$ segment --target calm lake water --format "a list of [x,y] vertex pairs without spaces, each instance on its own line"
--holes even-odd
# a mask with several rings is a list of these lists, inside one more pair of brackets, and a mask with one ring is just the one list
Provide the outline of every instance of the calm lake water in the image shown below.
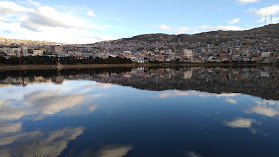
[[67,70],[57,71],[53,70],[35,71],[8,71],[0,73],[0,157],[6,157],[20,156],[25,157],[39,156],[43,157],[64,156],[71,153],[75,157],[165,157],[275,157],[279,157],[279,69],[274,67],[218,68],[178,67],[174,68],[142,68],[134,69],[126,68],[75,70]]

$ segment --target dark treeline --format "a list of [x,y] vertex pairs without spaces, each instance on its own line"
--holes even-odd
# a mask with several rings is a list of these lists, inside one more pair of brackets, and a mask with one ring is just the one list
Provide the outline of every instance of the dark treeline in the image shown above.
[[[51,78],[56,76],[60,76],[79,75],[83,74],[94,75],[104,73],[110,73],[108,74],[115,73],[117,74],[125,72],[129,72],[133,69],[128,67],[126,68],[120,68],[114,67],[116,68],[105,68],[87,69],[63,69],[59,71],[54,69],[42,70],[28,70],[10,71],[4,71],[0,72],[0,80],[3,80],[9,77],[15,78],[16,77],[27,77],[31,78],[37,76],[42,76],[45,78]],[[32,81],[32,79],[29,80]]]
[[7,59],[4,57],[0,57],[0,64],[11,65],[54,65],[58,63],[59,62],[62,64],[123,64],[132,63],[131,59],[116,57],[101,58],[97,57],[95,58],[91,57],[82,59],[78,59],[74,57],[63,57],[59,58],[57,57],[37,56],[29,56],[27,57],[11,57],[8,59]]

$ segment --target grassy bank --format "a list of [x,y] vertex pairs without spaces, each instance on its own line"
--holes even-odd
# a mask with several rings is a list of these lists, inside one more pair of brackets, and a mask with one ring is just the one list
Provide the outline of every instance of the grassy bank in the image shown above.
[[134,63],[130,64],[85,64],[65,65],[16,65],[0,65],[0,69],[1,71],[12,70],[33,70],[52,69],[77,69],[96,68],[104,68],[123,67],[130,67],[134,68],[141,67],[175,67],[179,66],[192,67],[238,67],[257,66],[277,66],[277,64],[256,63],[182,63],[178,64],[164,63],[151,63],[139,64]]

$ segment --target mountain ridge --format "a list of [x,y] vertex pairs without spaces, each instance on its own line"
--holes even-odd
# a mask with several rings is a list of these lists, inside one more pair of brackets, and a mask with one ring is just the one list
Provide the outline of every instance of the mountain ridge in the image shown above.
[[[230,39],[235,39],[235,37],[241,36],[245,35],[247,39],[251,38],[252,39],[265,37],[272,38],[279,38],[279,23],[277,24],[271,24],[246,30],[236,31],[224,31],[222,30],[203,32],[195,34],[180,34],[174,35],[176,34],[155,33],[149,34],[142,34],[134,36],[127,38],[122,38],[114,40],[103,41],[95,42],[96,43],[106,42],[119,41],[117,42],[133,40],[146,41],[150,41],[152,42],[160,40],[168,40],[171,42],[177,42],[181,41],[186,42],[203,42],[209,40],[213,40],[225,38]],[[28,45],[35,44],[60,44],[71,45],[73,44],[69,44],[47,41],[32,40],[18,39],[12,39],[8,38],[0,37],[0,44],[11,44],[15,43],[18,44],[23,43]]]

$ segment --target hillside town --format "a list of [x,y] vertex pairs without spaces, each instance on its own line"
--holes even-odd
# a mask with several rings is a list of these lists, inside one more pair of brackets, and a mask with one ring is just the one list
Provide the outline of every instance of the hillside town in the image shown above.
[[67,44],[63,45],[59,44],[34,44],[28,45],[24,43],[8,43],[7,41],[0,43],[0,55],[7,59],[11,57],[41,56],[56,57],[72,57],[79,59],[95,58],[97,57],[102,58],[115,57],[128,58],[137,63],[158,62],[192,62],[196,63],[215,62],[249,62],[272,63],[277,63],[279,60],[279,38],[270,36],[266,35],[268,34],[245,31],[241,33],[237,32],[229,32],[229,35],[223,35],[228,32],[217,31],[215,32],[210,32],[193,35],[179,35],[153,34],[149,34],[137,36],[130,38],[99,42],[91,44]]

